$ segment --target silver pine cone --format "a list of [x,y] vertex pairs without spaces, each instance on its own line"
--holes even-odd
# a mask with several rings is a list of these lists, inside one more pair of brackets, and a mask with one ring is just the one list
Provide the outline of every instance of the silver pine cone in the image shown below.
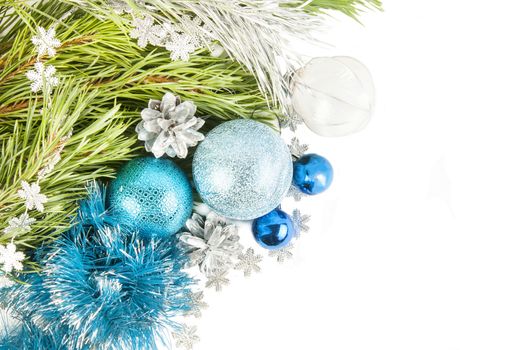
[[136,130],[139,140],[145,141],[145,147],[148,152],[152,152],[157,159],[165,154],[171,157],[185,158],[188,153],[188,147],[193,147],[204,139],[204,135],[197,131],[203,126],[204,120],[195,116],[196,108],[193,102],[189,101],[181,102],[180,98],[171,93],[167,93],[163,96],[162,101],[156,100],[150,100],[147,108],[143,109],[141,113],[142,121],[137,125]]
[[239,243],[238,229],[235,225],[226,223],[225,219],[211,212],[205,218],[196,213],[186,222],[186,227],[188,232],[183,232],[179,234],[179,240],[182,247],[188,254],[190,259],[190,266],[198,265],[202,273],[209,276],[216,272],[229,269],[232,265],[234,260],[242,250],[242,246]]

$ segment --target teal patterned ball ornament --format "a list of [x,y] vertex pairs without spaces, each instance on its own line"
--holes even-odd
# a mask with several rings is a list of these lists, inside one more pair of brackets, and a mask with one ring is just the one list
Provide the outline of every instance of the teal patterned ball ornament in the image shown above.
[[153,237],[163,237],[175,233],[181,229],[191,214],[193,203],[192,189],[186,176],[180,168],[172,161],[168,159],[158,159],[151,157],[144,157],[130,161],[118,172],[117,176],[110,184],[108,196],[109,209],[116,222],[133,228],[140,232],[141,236],[148,238]]
[[290,186],[293,172],[292,158],[289,149],[278,133],[262,123],[250,120],[234,120],[221,124],[212,130],[200,144],[195,153],[193,161],[193,177],[196,188],[202,199],[209,207],[222,216],[229,218],[241,220],[251,220],[262,216],[279,206]]

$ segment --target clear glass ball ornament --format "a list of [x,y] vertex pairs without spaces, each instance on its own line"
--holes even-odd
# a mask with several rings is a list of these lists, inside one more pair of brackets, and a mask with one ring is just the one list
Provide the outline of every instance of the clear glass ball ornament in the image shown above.
[[371,74],[364,64],[354,58],[343,56],[336,57],[320,57],[312,59],[308,64],[296,71],[291,83],[291,100],[294,110],[302,119],[309,129],[319,135],[331,137],[344,136],[362,130],[368,123],[373,112],[375,99],[375,90]]

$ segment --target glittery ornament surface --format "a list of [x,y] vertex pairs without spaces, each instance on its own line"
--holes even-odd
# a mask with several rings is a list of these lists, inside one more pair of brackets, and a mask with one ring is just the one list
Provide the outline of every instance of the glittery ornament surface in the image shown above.
[[118,222],[129,225],[135,228],[145,237],[156,236],[165,236],[176,232],[182,228],[191,214],[193,202],[191,186],[187,178],[180,168],[173,161],[166,159],[157,159],[150,157],[145,157],[132,160],[123,167],[110,185],[108,201],[112,214]]
[[288,148],[277,133],[264,124],[250,120],[233,120],[222,124],[212,130],[198,147],[193,160],[193,175],[196,187],[204,202],[222,216],[242,220],[250,220],[261,216],[269,212],[278,206],[289,188],[291,182],[293,170],[291,156]]

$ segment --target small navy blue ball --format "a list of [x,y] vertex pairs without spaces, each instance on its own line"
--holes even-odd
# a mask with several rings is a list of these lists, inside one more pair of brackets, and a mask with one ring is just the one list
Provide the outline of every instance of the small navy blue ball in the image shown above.
[[315,195],[323,192],[329,188],[333,179],[333,169],[329,161],[325,158],[316,154],[306,154],[294,162],[293,183],[304,193],[311,195]]
[[252,230],[256,241],[263,247],[270,250],[274,250],[282,248],[289,244],[295,233],[295,229],[291,217],[280,209],[274,209],[274,210],[263,216],[254,220],[252,226]]

